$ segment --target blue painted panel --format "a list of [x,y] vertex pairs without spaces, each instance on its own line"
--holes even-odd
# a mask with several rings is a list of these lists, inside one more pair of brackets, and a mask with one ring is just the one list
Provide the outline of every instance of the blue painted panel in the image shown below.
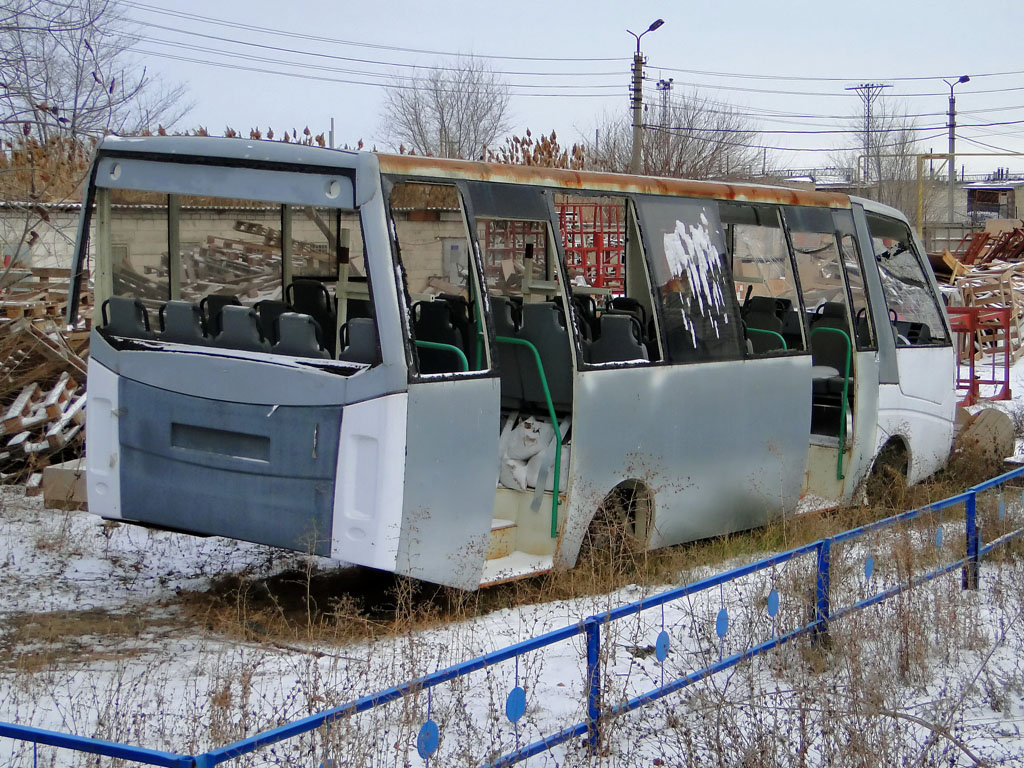
[[324,555],[329,554],[336,468],[342,408],[338,406],[275,408],[203,399],[151,387],[123,378],[119,390],[122,512],[125,518],[153,525],[204,534],[220,535]]

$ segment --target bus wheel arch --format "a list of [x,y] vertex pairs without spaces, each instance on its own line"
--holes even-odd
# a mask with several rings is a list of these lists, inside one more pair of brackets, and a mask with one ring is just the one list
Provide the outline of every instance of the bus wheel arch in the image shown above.
[[868,504],[873,506],[879,504],[891,507],[902,507],[908,483],[911,460],[909,440],[901,434],[893,434],[883,445],[876,455],[865,481],[865,492]]
[[655,520],[654,492],[643,480],[629,479],[616,484],[604,497],[590,517],[578,549],[576,559],[585,553],[609,558],[615,561],[625,560],[647,551]]

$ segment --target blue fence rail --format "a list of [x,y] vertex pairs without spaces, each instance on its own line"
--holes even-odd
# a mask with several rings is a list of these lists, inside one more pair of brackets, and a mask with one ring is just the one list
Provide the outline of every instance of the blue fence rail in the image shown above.
[[[753,563],[590,616],[585,620],[354,700],[198,755],[176,754],[9,723],[0,722],[0,737],[92,754],[168,768],[210,768],[277,743],[306,734],[344,718],[364,712],[538,650],[579,637],[585,638],[585,719],[507,753],[487,765],[491,768],[509,766],[577,738],[585,738],[591,749],[598,748],[603,725],[615,717],[641,707],[805,635],[820,637],[828,632],[830,623],[958,569],[962,571],[961,586],[966,590],[978,589],[980,558],[1024,534],[1024,527],[1012,529],[982,545],[978,517],[978,495],[1024,476],[1024,467],[972,487],[964,493],[759,560]],[[613,623],[807,556],[813,556],[815,580],[813,617],[806,623],[734,653],[676,679],[609,706],[602,704],[601,629]],[[833,552],[836,546],[962,504],[964,509],[964,556],[838,608],[833,607]],[[419,731],[416,750],[427,761],[438,749],[439,726],[428,718]],[[505,712],[514,723],[526,710],[523,690],[518,686],[510,693]],[[654,649],[660,663],[668,655],[670,638],[663,630]],[[717,621],[718,636],[724,638],[729,618],[723,607]],[[768,599],[768,610],[773,617],[778,610],[778,596],[774,589]],[[999,516],[1002,520],[1006,503],[1000,496]],[[936,532],[937,544],[942,542],[941,525]],[[865,569],[874,568],[871,557]]]

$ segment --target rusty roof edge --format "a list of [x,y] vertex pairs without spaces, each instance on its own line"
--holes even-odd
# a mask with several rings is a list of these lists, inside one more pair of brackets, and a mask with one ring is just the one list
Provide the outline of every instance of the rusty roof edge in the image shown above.
[[850,208],[850,197],[841,193],[804,190],[787,187],[751,184],[739,184],[717,181],[696,181],[600,172],[496,164],[473,161],[444,159],[416,156],[379,154],[380,173],[402,175],[561,187],[571,189],[638,194],[671,195],[755,202],[840,208]]

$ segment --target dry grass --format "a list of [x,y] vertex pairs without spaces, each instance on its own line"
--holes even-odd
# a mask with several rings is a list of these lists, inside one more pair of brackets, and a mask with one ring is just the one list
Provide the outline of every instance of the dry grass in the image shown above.
[[653,551],[643,550],[631,535],[629,518],[621,508],[606,510],[591,529],[575,568],[485,588],[473,593],[430,584],[392,574],[361,568],[319,570],[311,559],[304,570],[289,570],[269,577],[223,576],[204,592],[183,592],[176,601],[186,621],[227,637],[278,644],[311,643],[340,646],[369,639],[397,636],[518,606],[607,594],[632,584],[648,589],[686,582],[697,569],[720,568],[738,560],[750,560],[766,553],[797,547],[885,517],[955,495],[967,487],[997,473],[1000,468],[971,456],[957,455],[942,473],[910,489],[897,476],[885,476],[885,504],[837,508],[782,518],[756,529]]

